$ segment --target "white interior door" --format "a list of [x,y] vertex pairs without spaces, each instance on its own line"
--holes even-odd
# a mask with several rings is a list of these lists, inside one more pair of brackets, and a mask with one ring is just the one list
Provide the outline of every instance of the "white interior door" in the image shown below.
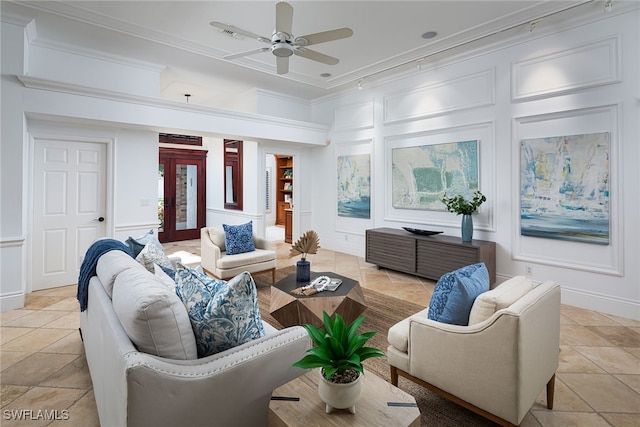
[[32,260],[32,291],[77,283],[79,271],[85,252],[95,239],[105,236],[106,182],[106,144],[91,142],[68,141],[45,139],[36,139],[34,146],[33,207]]

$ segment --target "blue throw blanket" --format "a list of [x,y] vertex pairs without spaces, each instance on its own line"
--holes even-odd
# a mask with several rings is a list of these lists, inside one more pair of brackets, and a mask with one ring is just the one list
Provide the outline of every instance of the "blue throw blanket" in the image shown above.
[[102,239],[93,243],[88,249],[80,269],[78,281],[78,285],[77,298],[80,304],[80,310],[85,311],[88,304],[88,285],[91,278],[96,275],[96,268],[98,260],[102,255],[112,250],[122,250],[132,257],[132,252],[130,248],[120,241],[112,239]]

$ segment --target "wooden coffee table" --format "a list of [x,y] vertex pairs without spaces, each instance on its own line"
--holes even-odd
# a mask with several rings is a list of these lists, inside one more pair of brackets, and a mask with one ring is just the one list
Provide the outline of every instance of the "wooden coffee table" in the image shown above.
[[316,369],[274,390],[271,399],[286,398],[299,398],[299,400],[273,400],[269,403],[269,427],[296,426],[352,426],[375,427],[403,426],[420,427],[420,413],[413,396],[394,386],[372,373],[365,370],[360,398],[356,404],[356,414],[351,414],[348,409],[335,409],[328,415],[325,410],[325,403],[321,401],[318,392],[319,371]]
[[316,326],[323,326],[323,310],[332,316],[336,313],[340,314],[347,323],[351,322],[366,310],[366,305],[363,293],[358,282],[352,279],[330,272],[311,272],[311,280],[323,275],[341,279],[342,283],[336,291],[325,291],[309,296],[298,296],[289,294],[293,289],[310,284],[307,282],[297,282],[295,273],[289,275],[271,287],[270,314],[284,327],[307,324],[312,324]]

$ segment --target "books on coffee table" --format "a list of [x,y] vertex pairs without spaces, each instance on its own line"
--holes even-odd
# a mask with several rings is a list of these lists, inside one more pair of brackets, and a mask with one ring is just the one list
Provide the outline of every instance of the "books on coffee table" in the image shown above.
[[331,282],[327,285],[326,284],[325,290],[331,291],[335,291],[340,285],[342,282],[342,280],[337,278],[331,278]]
[[330,291],[335,291],[339,287],[343,280],[337,278],[333,278],[326,276],[319,276],[311,282],[308,287],[315,288],[318,292],[327,290]]

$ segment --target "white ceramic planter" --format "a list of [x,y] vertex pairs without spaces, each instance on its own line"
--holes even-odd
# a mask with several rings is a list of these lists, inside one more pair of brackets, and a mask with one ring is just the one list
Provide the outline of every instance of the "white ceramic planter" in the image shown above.
[[355,405],[359,398],[361,393],[361,384],[362,374],[353,383],[341,384],[333,383],[326,380],[320,369],[319,370],[320,380],[318,386],[318,390],[320,398],[326,405],[326,413],[330,413],[334,408],[339,409],[348,409],[353,414],[355,414]]

